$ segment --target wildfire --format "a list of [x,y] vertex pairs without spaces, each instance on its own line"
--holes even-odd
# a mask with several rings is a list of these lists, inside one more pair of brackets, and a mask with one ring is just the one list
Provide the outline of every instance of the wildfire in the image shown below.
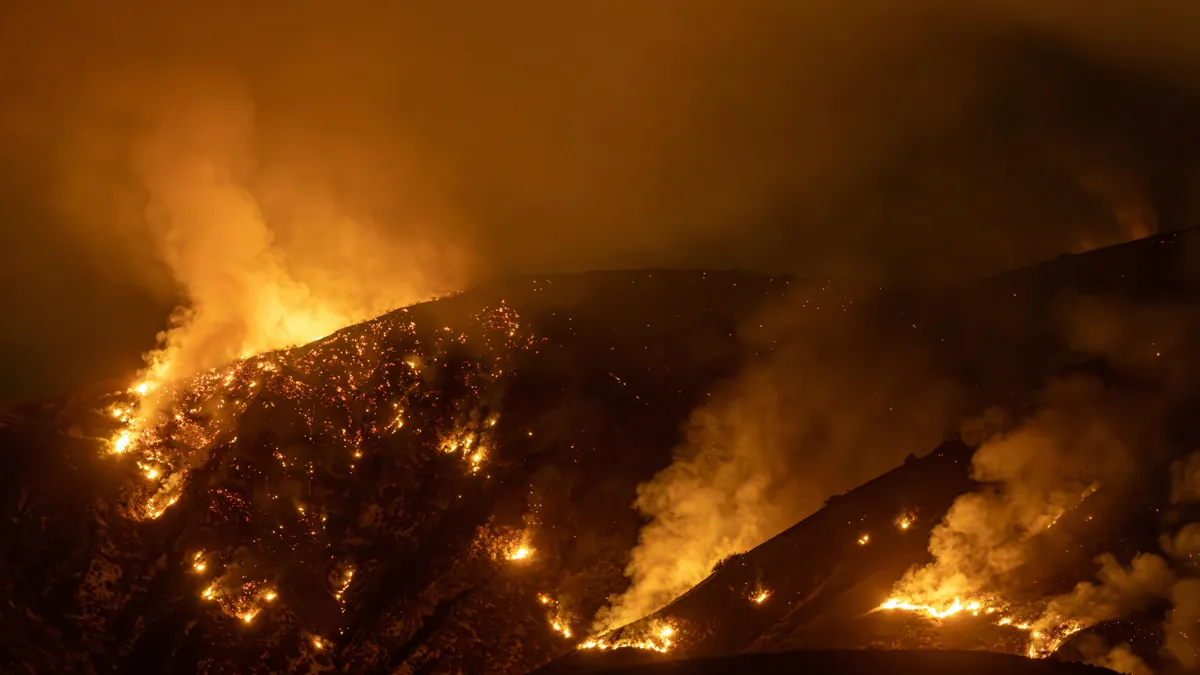
[[559,606],[559,604],[550,596],[539,592],[537,598],[539,603],[548,607],[552,608],[549,614],[548,619],[552,629],[566,638],[572,638],[572,633],[570,626],[572,619],[572,615]]
[[354,578],[355,570],[353,566],[349,565],[345,565],[337,582],[334,593],[334,597],[339,603],[343,603],[343,596],[350,586]]
[[[1046,632],[1035,631],[1030,634],[1031,641],[1027,651],[1027,656],[1032,659],[1046,658],[1051,655],[1071,636],[1084,628],[1083,624],[1073,621],[1069,621]],[[1028,629],[1028,624],[1023,624],[1026,630]]]
[[934,618],[940,619],[955,615],[965,610],[977,616],[981,610],[989,614],[995,612],[995,608],[990,607],[986,608],[978,601],[972,601],[964,605],[959,598],[955,598],[953,602],[947,606],[941,607],[911,603],[895,598],[890,598],[876,609],[881,610],[901,610],[924,613]]
[[[403,419],[405,411],[402,409],[397,409],[395,417],[393,419],[386,428],[393,431],[398,431],[403,428],[404,424],[404,419]],[[398,408],[398,404],[393,404],[394,406]]]
[[[624,635],[614,638],[609,634],[590,639],[579,645],[580,649],[596,649],[603,650],[629,648],[648,650],[663,653],[667,652],[673,647],[674,643],[672,639],[676,633],[676,629],[671,623],[659,622],[641,631],[635,631],[633,635]],[[631,630],[627,627],[616,632],[624,633]]]
[[[271,466],[259,466],[256,458],[242,456],[237,437],[239,416],[251,406],[292,408],[301,433],[314,445],[326,443],[344,448],[345,455],[359,461],[370,444],[414,421],[432,432],[462,459],[464,473],[477,473],[494,453],[491,437],[498,415],[484,403],[488,389],[510,366],[504,349],[523,350],[534,344],[529,334],[516,335],[516,313],[502,304],[474,315],[472,331],[458,328],[426,340],[406,312],[399,312],[302,348],[255,356],[248,350],[244,359],[182,378],[164,353],[127,389],[102,402],[99,424],[106,425],[101,451],[136,469],[136,481],[129,484],[131,497],[122,515],[137,521],[157,519],[186,495],[214,513],[217,523],[246,523],[278,539],[269,545],[301,550],[301,546],[334,557],[340,540],[324,532],[328,504],[316,499],[296,506],[300,521],[290,513],[279,522],[253,522],[272,514],[251,509],[248,495],[236,485],[217,485],[197,490],[189,485],[195,467],[202,466],[215,448],[226,444],[238,458],[238,470],[250,473],[267,488],[269,499],[281,499],[274,481],[317,482],[323,470],[316,455],[274,446],[266,451]],[[197,576],[229,570],[197,591],[229,617],[247,625],[279,598],[275,590],[263,588],[267,579],[246,580],[254,566],[236,558],[243,540],[225,552],[194,551],[189,566]],[[424,362],[438,362],[448,350],[478,338],[480,355],[463,374],[468,393],[458,416],[446,418],[439,409],[412,408],[413,401],[426,401],[428,382],[418,376]],[[536,552],[524,533],[488,538],[486,552],[495,559],[519,561],[531,559]],[[356,570],[345,563],[332,569],[327,589],[343,607]],[[571,637],[571,617],[560,611],[547,619],[558,633]],[[407,360],[412,367],[397,376],[379,377]],[[428,345],[429,353],[413,354],[413,345]]]
[[[1019,621],[1012,616],[1004,615],[996,620],[995,625],[1008,627],[1029,633],[1030,641],[1025,654],[1032,659],[1046,658],[1051,655],[1072,635],[1086,627],[1083,623],[1068,621],[1055,625],[1048,629],[1035,629],[1033,625],[1026,621]],[[884,603],[876,610],[901,610],[919,613],[941,620],[966,612],[974,616],[1000,614],[1005,611],[1002,605],[987,604],[987,600],[983,601],[973,600],[965,604],[957,597],[950,605],[942,607],[907,602],[893,597]]]

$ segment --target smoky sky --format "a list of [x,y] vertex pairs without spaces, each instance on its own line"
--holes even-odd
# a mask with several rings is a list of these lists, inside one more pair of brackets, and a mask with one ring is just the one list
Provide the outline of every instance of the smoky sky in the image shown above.
[[4,398],[25,398],[128,372],[176,304],[189,302],[187,260],[164,255],[152,199],[159,168],[179,152],[222,156],[217,177],[252,195],[271,240],[310,287],[362,295],[400,270],[413,298],[498,275],[641,267],[719,267],[926,284],[984,274],[1192,223],[1200,130],[1200,11],[1187,3],[949,0],[835,2],[831,0],[516,2],[76,2],[49,0],[10,7],[0,34],[0,177]]

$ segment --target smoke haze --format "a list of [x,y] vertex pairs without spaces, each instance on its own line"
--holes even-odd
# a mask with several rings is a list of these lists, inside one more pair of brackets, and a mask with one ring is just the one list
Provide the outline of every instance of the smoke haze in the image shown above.
[[1069,2],[887,3],[779,2],[621,2],[584,6],[534,1],[453,7],[372,2],[343,6],[312,2],[122,3],[119,9],[74,0],[56,0],[15,7],[0,29],[5,58],[0,61],[0,198],[5,206],[4,341],[13,395],[26,395],[125,372],[176,303],[189,308],[195,336],[177,331],[166,341],[196,364],[322,332],[329,326],[496,274],[642,266],[720,266],[919,281],[982,273],[1191,222],[1196,133],[1190,124],[1200,49],[1182,27],[1195,24],[1195,9],[1182,4],[1083,6]]
[[1050,382],[1041,394],[1036,411],[1027,419],[985,440],[972,458],[972,477],[986,487],[959,497],[931,535],[929,549],[935,562],[909,571],[897,585],[895,594],[916,605],[947,606],[957,598],[969,598],[994,590],[1006,575],[1028,561],[1030,540],[1047,529],[1094,492],[1100,484],[1118,482],[1134,463],[1132,446],[1135,433],[1124,422],[1129,419],[1130,401],[1116,397],[1094,378],[1076,377]]
[[912,326],[877,319],[879,313],[856,310],[858,294],[829,286],[815,286],[799,290],[743,327],[740,336],[750,347],[762,350],[765,356],[711,394],[711,402],[693,412],[675,462],[638,488],[635,506],[647,519],[626,571],[632,585],[597,617],[597,631],[620,626],[656,611],[709,575],[715,563],[729,555],[749,550],[820,508],[828,497],[856,486],[901,463],[907,454],[923,454],[946,438],[961,392],[946,372],[941,372],[927,346]]

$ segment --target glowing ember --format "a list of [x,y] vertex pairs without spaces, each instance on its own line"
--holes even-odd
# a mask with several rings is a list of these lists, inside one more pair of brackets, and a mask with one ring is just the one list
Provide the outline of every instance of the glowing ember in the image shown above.
[[544,594],[539,594],[538,597],[539,602],[544,605],[548,605],[552,603],[552,599],[548,596]]
[[334,595],[335,599],[340,603],[344,602],[343,597],[353,581],[355,570],[353,566],[347,564],[343,566],[339,577],[336,577]]
[[1047,632],[1035,631],[1030,634],[1031,641],[1026,654],[1030,659],[1039,659],[1049,657],[1072,635],[1083,629],[1084,625],[1073,621],[1069,621],[1055,627]]
[[769,591],[762,590],[758,593],[752,599],[752,601],[757,604],[763,603],[770,595]]
[[870,540],[870,534],[865,533],[858,538],[857,542],[860,546],[868,544]]
[[[209,486],[192,486],[193,473],[220,447],[228,447],[237,471],[255,475],[255,483],[267,486],[266,497],[282,507],[291,493],[274,489],[281,482],[314,483],[327,468],[301,446],[275,446],[264,450],[270,466],[261,466],[238,445],[238,419],[252,406],[294,408],[307,447],[328,443],[344,449],[341,458],[361,460],[370,444],[404,427],[405,422],[417,422],[416,441],[431,433],[462,458],[464,473],[477,473],[495,453],[491,435],[498,416],[484,400],[489,387],[509,368],[506,351],[526,349],[534,344],[528,333],[517,338],[516,313],[502,304],[474,315],[475,329],[455,326],[426,340],[410,317],[401,311],[298,349],[253,356],[257,348],[245,350],[246,359],[192,374],[183,373],[161,353],[127,390],[114,394],[99,407],[99,424],[108,425],[100,451],[136,465],[136,480],[125,486],[131,495],[121,514],[136,521],[157,519],[187,494],[191,508],[208,509],[215,524],[247,525],[277,540],[254,542],[269,549],[311,550],[334,559],[340,539],[325,534],[327,504],[316,489],[298,491],[311,497],[275,522],[277,511],[251,509],[250,496],[241,486],[215,481]],[[232,619],[248,625],[271,603],[283,602],[275,590],[265,588],[266,579],[246,576],[257,567],[253,560],[239,560],[242,540],[222,552],[193,552],[192,569],[197,575],[223,574],[196,592]],[[418,376],[425,363],[440,363],[448,351],[475,339],[480,335],[481,345],[464,372],[468,394],[456,416],[427,416],[424,409],[411,410],[409,400],[426,401],[430,382]],[[480,550],[494,560],[529,560],[536,552],[524,534],[513,530],[497,535],[489,532]],[[342,563],[331,568],[327,589],[344,609],[355,569]],[[564,636],[571,636],[573,619],[551,599],[548,623]],[[329,332],[322,326],[303,328],[296,337]],[[306,637],[316,646],[327,644],[319,637]],[[393,334],[409,342],[402,347],[394,342]]]
[[314,636],[311,641],[314,648],[320,650],[324,648],[324,643],[320,637]]

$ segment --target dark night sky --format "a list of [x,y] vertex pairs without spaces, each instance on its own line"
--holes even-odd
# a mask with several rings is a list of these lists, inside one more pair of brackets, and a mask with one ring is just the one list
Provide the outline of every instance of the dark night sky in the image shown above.
[[[177,301],[213,308],[263,281],[286,278],[287,303],[330,297],[349,304],[397,287],[396,298],[422,297],[496,274],[653,266],[716,266],[926,282],[989,272],[1192,222],[1200,105],[1200,9],[1186,2],[963,1],[705,0],[466,3],[354,2],[74,2],[47,0],[9,9],[0,33],[0,182],[3,332],[0,336],[0,399],[28,398],[117,375],[134,368]],[[254,322],[257,297],[221,308],[214,326]]]

